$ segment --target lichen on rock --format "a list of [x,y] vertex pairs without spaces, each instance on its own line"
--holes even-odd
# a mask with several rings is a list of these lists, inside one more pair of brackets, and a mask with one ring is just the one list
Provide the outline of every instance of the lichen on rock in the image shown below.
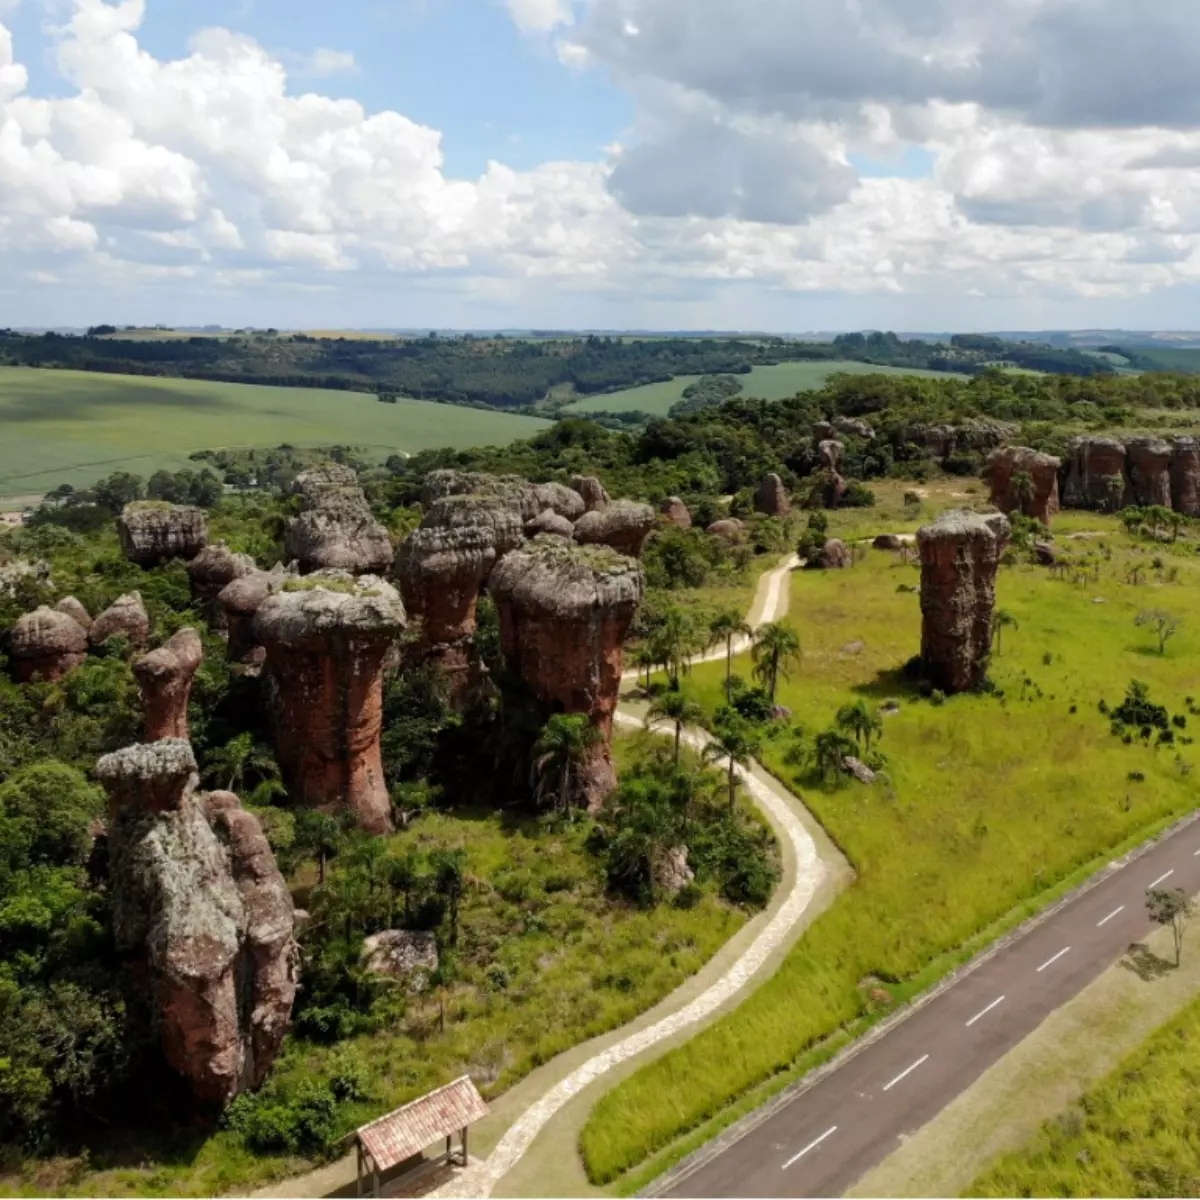
[[38,678],[44,682],[57,682],[86,661],[89,643],[87,631],[72,617],[64,612],[43,606],[18,618],[9,635],[9,645],[17,679],[24,683]]
[[626,500],[616,500],[602,508],[585,513],[575,522],[574,535],[576,541],[584,545],[599,544],[608,546],[622,554],[635,558],[639,556],[646,538],[653,529],[656,521],[654,510],[648,505]]
[[103,612],[95,618],[88,632],[89,640],[93,646],[99,647],[110,638],[117,635],[124,635],[133,647],[143,647],[149,635],[149,619],[140,592],[135,591],[121,596]]
[[174,559],[192,559],[207,545],[207,519],[203,510],[194,506],[184,506],[151,501],[140,501],[126,505],[118,519],[118,531],[123,551],[128,560],[143,567],[152,567]]

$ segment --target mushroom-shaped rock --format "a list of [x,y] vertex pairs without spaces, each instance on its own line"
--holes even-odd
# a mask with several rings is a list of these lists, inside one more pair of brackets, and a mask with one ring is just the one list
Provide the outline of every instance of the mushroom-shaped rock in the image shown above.
[[207,545],[207,521],[204,511],[198,507],[174,505],[157,501],[138,501],[125,506],[118,520],[118,531],[123,551],[128,560],[143,567],[152,567],[171,560],[193,558]]
[[254,632],[253,619],[266,599],[280,588],[289,575],[280,565],[270,572],[256,569],[233,580],[218,594],[216,603],[222,615],[222,623],[228,630],[227,656],[229,661],[245,668],[252,674],[257,673],[264,661],[265,654]]
[[620,688],[623,644],[645,588],[640,565],[605,546],[581,546],[544,534],[504,558],[493,571],[488,587],[499,612],[502,647],[508,662],[550,712],[585,714],[600,735],[575,774],[573,799],[594,811],[616,784],[610,751],[612,720]]
[[691,514],[684,502],[678,496],[672,496],[667,498],[661,503],[659,511],[668,523],[682,529],[690,529],[693,523]]
[[991,503],[1005,513],[1019,512],[1048,526],[1059,510],[1059,489],[1058,482],[1061,459],[1026,447],[1011,447],[995,450],[988,456],[983,475],[990,487]]
[[921,654],[926,672],[934,684],[949,694],[973,689],[983,682],[991,643],[996,573],[1011,531],[1007,518],[1000,514],[985,517],[967,510],[951,510],[917,532],[922,567],[921,604],[923,617]]
[[515,475],[495,476],[481,473],[438,470],[429,473],[424,480],[422,499],[427,508],[448,496],[469,495],[490,500],[515,512],[522,522],[532,520],[548,507],[573,522],[585,512],[585,504],[581,495],[565,485],[553,482],[535,485]]
[[91,644],[97,647],[115,635],[124,635],[134,647],[143,647],[149,635],[149,618],[139,592],[135,591],[120,597],[94,620],[88,633]]
[[594,476],[574,475],[570,482],[570,487],[582,497],[586,506],[586,511],[592,511],[603,507],[609,503],[610,498],[608,493],[598,478]]
[[845,447],[842,442],[832,439],[826,439],[819,443],[817,449],[820,469],[837,472],[841,462]]
[[780,476],[775,473],[769,473],[764,477],[755,494],[754,502],[756,511],[772,516],[783,516],[790,511],[790,504],[787,493]]
[[1134,503],[1144,506],[1159,506],[1170,509],[1172,503],[1171,475],[1172,448],[1167,442],[1155,437],[1135,437],[1126,442],[1128,476]]
[[249,555],[232,551],[223,541],[206,546],[187,566],[193,596],[207,605],[219,621],[222,611],[216,601],[221,592],[234,581],[252,573],[257,569],[254,559]]
[[276,688],[277,753],[290,793],[301,803],[330,810],[349,810],[365,831],[383,834],[391,829],[390,805],[381,762],[382,676],[385,657],[406,626],[406,615],[399,593],[383,579],[367,576],[357,579],[345,572],[325,572],[299,580],[290,580],[265,600],[254,619],[254,632],[264,648]]
[[387,529],[375,520],[361,490],[355,487],[330,487],[315,494],[310,508],[290,521],[285,534],[285,552],[298,562],[302,573],[333,569],[348,571],[355,574],[385,573],[392,562],[393,550]]
[[256,819],[238,808],[221,811],[216,832],[196,791],[196,764],[188,742],[169,739],[108,754],[97,765],[97,775],[109,794],[112,813],[108,836],[114,939],[138,978],[150,985],[166,1061],[188,1081],[198,1101],[219,1107],[261,1082],[277,1052],[289,1020],[295,988],[295,948],[290,897]]
[[572,538],[574,534],[574,526],[571,521],[555,512],[553,509],[548,508],[538,516],[524,526],[524,532],[527,537],[534,537],[541,533],[552,534],[559,537]]
[[175,633],[163,646],[139,658],[133,665],[133,671],[139,685],[144,713],[144,735],[147,743],[169,738],[187,739],[189,735],[187,713],[193,679],[203,659],[203,645],[198,633],[193,628],[184,628]]
[[711,523],[706,530],[708,534],[719,537],[727,541],[733,542],[741,539],[744,531],[744,524],[736,518],[726,518]]
[[318,502],[321,496],[330,491],[358,488],[358,477],[354,469],[346,465],[332,462],[325,462],[309,468],[297,475],[291,485],[292,493],[303,497],[308,501],[313,503]]
[[45,682],[57,682],[85,661],[88,649],[88,634],[70,615],[44,606],[19,618],[13,626],[10,636],[10,648],[18,681],[27,682],[37,678]]
[[843,569],[852,566],[853,561],[851,551],[840,539],[827,539],[817,557],[815,565],[822,569]]
[[67,596],[57,602],[54,606],[55,611],[65,614],[70,617],[85,630],[89,630],[92,624],[92,618],[83,604],[75,596]]
[[575,541],[585,545],[605,545],[631,557],[639,556],[646,538],[655,526],[655,511],[648,505],[620,499],[603,508],[586,513],[576,521],[574,529]]
[[1176,437],[1173,442],[1171,472],[1172,507],[1178,512],[1191,517],[1200,515],[1200,440],[1192,437]]
[[1068,506],[1113,511],[1127,505],[1131,494],[1126,473],[1126,449],[1122,442],[1107,437],[1081,437],[1072,439],[1068,446],[1068,460],[1067,477],[1063,492],[1063,500]]

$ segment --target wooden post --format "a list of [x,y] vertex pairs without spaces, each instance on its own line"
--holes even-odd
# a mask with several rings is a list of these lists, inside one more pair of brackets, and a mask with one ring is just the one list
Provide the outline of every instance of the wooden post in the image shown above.
[[363,1190],[362,1183],[363,1161],[363,1151],[361,1143],[356,1138],[356,1195],[362,1198]]
[[448,1163],[452,1163],[452,1134],[446,1135],[446,1149],[445,1156]]
[[373,1196],[377,1199],[380,1195],[380,1174],[378,1165],[372,1156],[373,1178]]
[[465,1169],[469,1165],[468,1142],[468,1128],[464,1126],[461,1132],[462,1165]]

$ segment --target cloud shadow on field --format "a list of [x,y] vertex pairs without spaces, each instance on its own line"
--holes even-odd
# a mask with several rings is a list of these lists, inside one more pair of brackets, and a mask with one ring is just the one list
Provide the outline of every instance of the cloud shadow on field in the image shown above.
[[24,422],[104,419],[119,410],[146,409],[148,417],[154,409],[177,409],[202,410],[208,413],[244,411],[242,406],[210,390],[184,391],[166,387],[158,388],[136,387],[125,390],[110,383],[91,391],[74,382],[62,391],[37,391],[6,398],[0,389],[0,420],[7,422]]

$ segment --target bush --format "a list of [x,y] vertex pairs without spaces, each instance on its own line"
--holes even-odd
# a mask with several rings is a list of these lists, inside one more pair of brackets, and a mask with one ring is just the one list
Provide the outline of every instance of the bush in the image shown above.
[[876,503],[875,493],[861,482],[850,480],[840,500],[841,507],[873,507]]
[[307,1080],[299,1085],[294,1096],[285,1101],[266,1090],[256,1095],[244,1093],[236,1098],[224,1114],[223,1121],[225,1127],[239,1134],[249,1150],[266,1154],[302,1154],[320,1158],[334,1150],[338,1132],[337,1117],[338,1102],[330,1085]]

